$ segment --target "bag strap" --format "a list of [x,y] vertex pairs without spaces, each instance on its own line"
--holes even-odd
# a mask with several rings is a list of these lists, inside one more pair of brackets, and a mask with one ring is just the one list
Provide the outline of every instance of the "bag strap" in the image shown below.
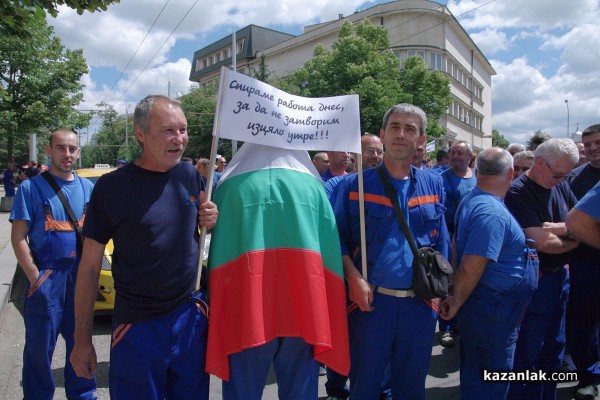
[[382,182],[387,195],[389,197],[396,215],[397,219],[411,249],[415,258],[418,259],[420,255],[412,234],[408,226],[405,216],[401,209],[399,204],[397,192],[391,183],[382,165],[380,165],[377,169],[378,174]]
[[77,246],[78,250],[82,249],[82,245],[83,239],[81,235],[81,228],[77,219],[66,197],[56,181],[52,176],[49,171],[45,171],[41,174],[55,192],[60,200],[67,214],[75,229],[75,233],[77,238]]

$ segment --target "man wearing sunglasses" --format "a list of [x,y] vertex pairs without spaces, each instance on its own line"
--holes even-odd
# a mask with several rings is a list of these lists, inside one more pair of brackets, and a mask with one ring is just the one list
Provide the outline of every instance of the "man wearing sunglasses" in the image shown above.
[[[532,299],[522,323],[516,347],[513,371],[517,372],[530,371],[537,373],[546,373],[549,378],[552,373],[559,372],[565,348],[565,314],[569,291],[568,265],[570,253],[578,244],[571,236],[564,223],[568,211],[576,204],[576,199],[565,180],[566,176],[575,166],[579,158],[578,150],[572,139],[550,139],[536,147],[533,166],[514,181],[505,198],[505,204],[523,228],[526,238],[534,241],[539,258],[539,276],[538,287]],[[508,399],[512,400],[517,399],[530,400],[555,398],[557,382],[539,380],[511,382]]]

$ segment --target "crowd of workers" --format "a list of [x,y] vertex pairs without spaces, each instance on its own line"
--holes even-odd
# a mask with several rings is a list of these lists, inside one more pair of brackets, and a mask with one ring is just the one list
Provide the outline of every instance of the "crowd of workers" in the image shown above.
[[[413,104],[398,104],[385,113],[379,135],[367,134],[361,137],[362,153],[318,152],[311,161],[306,152],[280,150],[276,158],[268,148],[251,147],[261,160],[252,159],[249,147],[235,155],[228,168],[226,158],[219,157],[213,172],[208,158],[199,158],[194,166],[182,159],[188,140],[186,119],[179,103],[163,96],[149,96],[138,103],[134,115],[134,134],[143,151],[141,157],[100,178],[95,186],[72,172],[80,152],[77,135],[63,128],[52,133],[48,145],[49,171],[21,182],[11,212],[13,249],[28,279],[24,313],[26,332],[23,369],[24,399],[51,399],[55,388],[50,365],[58,334],[66,340],[65,388],[68,398],[95,399],[96,355],[92,338],[93,308],[105,245],[112,239],[114,246],[112,269],[117,297],[114,310],[109,381],[111,399],[208,399],[209,380],[204,361],[217,346],[210,340],[208,319],[229,317],[209,313],[205,278],[198,289],[199,227],[212,230],[230,209],[221,209],[222,199],[207,200],[204,193],[211,175],[216,192],[224,181],[242,176],[241,166],[268,169],[286,168],[322,179],[315,191],[312,181],[286,202],[281,199],[295,181],[278,178],[273,172],[261,176],[250,207],[240,207],[235,218],[268,223],[275,242],[288,243],[290,232],[306,228],[306,222],[297,210],[310,204],[317,217],[302,235],[310,238],[310,256],[297,251],[291,276],[261,269],[261,261],[270,266],[288,258],[252,247],[241,234],[227,246],[244,249],[241,270],[229,271],[225,281],[240,294],[250,289],[261,293],[262,283],[274,279],[292,295],[300,293],[323,304],[298,304],[282,298],[242,315],[229,311],[248,326],[272,321],[259,313],[273,312],[277,333],[229,352],[222,398],[260,400],[267,373],[262,366],[274,364],[280,399],[316,399],[321,360],[327,373],[326,391],[330,399],[425,399],[425,384],[436,326],[442,346],[460,345],[460,399],[555,399],[557,379],[538,379],[561,371],[565,360],[572,360],[579,379],[576,398],[597,399],[600,374],[598,335],[600,311],[593,299],[600,282],[600,201],[600,124],[589,127],[582,133],[583,155],[572,140],[535,135],[527,145],[485,149],[476,155],[468,142],[459,141],[436,153],[436,166],[425,155],[427,115]],[[417,297],[412,289],[414,255],[394,213],[383,179],[390,182],[418,247],[431,246],[453,262],[455,277],[449,297],[431,300]],[[347,290],[333,290],[335,267],[319,260],[314,266],[314,255],[335,248],[320,233],[323,229],[339,238],[339,271]],[[361,247],[358,157],[363,167],[366,250]],[[487,379],[491,373],[521,373],[529,379]],[[349,363],[330,361],[326,353],[349,355]],[[240,185],[239,198],[250,196],[247,185]],[[330,326],[347,312],[343,328]],[[227,332],[238,341],[246,332]],[[324,208],[316,205],[323,198],[328,205]],[[298,306],[318,313],[298,312]],[[318,309],[339,313],[330,316]]]

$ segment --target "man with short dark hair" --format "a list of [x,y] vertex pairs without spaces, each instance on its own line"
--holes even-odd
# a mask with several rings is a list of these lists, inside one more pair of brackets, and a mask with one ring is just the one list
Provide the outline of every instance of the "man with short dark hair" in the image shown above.
[[424,144],[426,139],[427,117],[419,107],[409,104],[398,104],[386,112],[380,132],[385,151],[384,160],[381,166],[363,171],[364,183],[367,247],[367,276],[362,276],[358,203],[358,174],[350,175],[342,181],[334,209],[341,241],[345,276],[349,289],[349,298],[352,303],[348,317],[350,337],[350,399],[378,399],[386,370],[390,365],[390,387],[394,398],[402,397],[420,399],[425,398],[425,380],[428,370],[438,308],[430,301],[416,297],[412,289],[413,256],[379,176],[380,171],[386,176],[397,193],[400,205],[418,247],[431,246],[448,257],[449,237],[441,209],[445,195],[440,179],[429,172],[416,169],[411,163],[414,152],[419,144]]
[[[81,243],[78,230],[48,179],[53,180],[60,189],[79,224],[83,225],[85,208],[91,196],[93,185],[89,180],[76,176],[73,171],[80,154],[78,136],[68,129],[60,129],[51,133],[46,152],[51,162],[48,176],[35,176],[22,182],[16,195],[9,219],[12,223],[11,242],[19,265],[27,277],[26,294],[23,314],[25,325],[25,347],[23,353],[23,393],[25,399],[51,399],[56,391],[51,364],[59,333],[64,338],[66,346],[66,361],[64,369],[66,395],[70,399],[95,399],[96,384],[93,376],[79,378],[68,360],[74,345],[74,290],[81,254]],[[95,300],[97,286],[89,290]]]
[[[538,288],[534,294],[522,323],[515,352],[514,371],[545,371],[548,375],[560,371],[565,345],[565,316],[567,300],[569,295],[569,275],[567,265],[569,261],[570,252],[578,245],[578,241],[572,239],[564,224],[567,213],[574,205],[576,200],[565,179],[578,161],[578,151],[572,139],[549,139],[536,147],[534,164],[531,168],[514,181],[505,198],[505,204],[523,228],[526,237],[534,242],[540,260]],[[513,400],[517,399],[530,400],[555,398],[557,381],[520,381],[511,382],[508,399]]]
[[141,157],[125,166],[102,176],[96,183],[86,218],[84,249],[75,293],[76,315],[75,346],[70,358],[76,373],[82,377],[92,378],[98,366],[92,338],[93,308],[105,244],[112,238],[114,245],[112,269],[116,292],[109,375],[110,397],[118,399],[208,399],[209,376],[204,372],[207,334],[207,309],[202,293],[196,293],[199,242],[198,225],[211,229],[216,223],[218,212],[214,203],[204,201],[204,187],[200,175],[194,166],[180,160],[188,142],[187,122],[180,103],[165,96],[153,95],[145,98],[137,104],[134,114],[134,133],[142,148]]
[[424,169],[423,160],[424,162],[425,152],[425,144],[418,146],[413,156],[412,165],[419,169]]
[[509,382],[484,382],[482,371],[511,371],[517,338],[521,322],[537,284],[538,265],[535,250],[529,248],[520,226],[504,205],[502,200],[511,184],[513,172],[511,155],[508,151],[495,147],[484,151],[477,156],[476,163],[477,184],[462,200],[456,215],[456,229],[455,236],[458,266],[454,281],[453,295],[446,298],[440,308],[440,315],[447,320],[457,316],[461,330],[460,397],[464,400],[505,400],[509,387]]
[[432,171],[440,174],[446,170],[448,169],[448,164],[449,160],[448,153],[447,151],[443,149],[439,149],[436,154],[436,165],[433,166]]
[[544,142],[552,138],[551,137],[550,135],[542,131],[538,130],[531,136],[528,142],[527,149],[525,150],[534,151],[535,151],[538,146]]

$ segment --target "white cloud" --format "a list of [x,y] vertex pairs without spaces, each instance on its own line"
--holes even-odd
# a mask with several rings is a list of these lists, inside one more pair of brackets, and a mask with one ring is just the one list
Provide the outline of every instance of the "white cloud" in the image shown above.
[[[58,18],[47,18],[65,46],[72,49],[83,48],[85,57],[91,69],[102,67],[115,70],[117,75],[123,70],[140,45],[140,47],[118,84],[108,98],[109,102],[119,97],[144,66],[149,63],[148,68],[126,94],[128,98],[138,99],[152,92],[166,93],[167,81],[171,80],[172,93],[187,93],[191,84],[189,76],[193,51],[211,43],[201,40],[223,26],[231,26],[231,31],[252,24],[267,26],[274,24],[297,27],[335,18],[341,13],[347,15],[354,12],[365,0],[308,0],[303,2],[292,0],[267,0],[259,2],[242,2],[231,0],[216,2],[192,2],[184,0],[171,0],[158,17],[165,4],[165,0],[130,0],[108,6],[107,12],[78,14],[67,6],[61,6]],[[98,85],[87,76],[85,93],[86,105],[95,104],[104,99],[114,82],[107,85]],[[198,44],[196,49],[190,50],[187,60],[167,61],[178,39],[196,40]],[[142,41],[156,19],[155,25],[141,46]],[[160,52],[152,59],[161,46]]]
[[535,28],[543,30],[550,30],[559,27],[567,27],[589,19],[598,14],[598,0],[583,0],[573,1],[555,0],[533,1],[511,0],[494,1],[486,0],[465,0],[452,3],[448,6],[455,16],[466,14],[459,20],[466,29],[484,29],[491,26],[497,29],[514,28]]
[[[542,129],[555,136],[565,136],[567,112],[564,100],[569,99],[571,132],[580,122],[580,129],[599,122],[600,96],[600,78],[597,72],[600,51],[599,0],[566,1],[562,0],[528,1],[516,0],[458,0],[447,5],[482,51],[489,57],[497,73],[493,78],[493,126],[511,141],[525,142],[535,130]],[[120,112],[124,112],[126,101],[130,104],[151,93],[167,94],[169,83],[171,95],[186,93],[191,85],[189,77],[193,52],[221,38],[216,32],[229,32],[251,24],[269,27],[276,26],[293,33],[300,33],[303,26],[338,18],[338,14],[350,15],[359,7],[363,9],[381,1],[371,0],[264,0],[249,2],[226,0],[215,2],[198,1],[184,19],[194,2],[187,0],[170,0],[129,67],[106,100]],[[58,19],[48,18],[67,48],[84,48],[84,55],[93,72],[83,77],[85,102],[79,108],[92,109],[105,97],[118,76],[134,53],[165,4],[165,0],[130,0],[109,6],[107,12],[79,15],[73,10],[61,6]],[[135,83],[131,83],[179,23],[178,28]],[[194,45],[187,55],[182,52],[181,38]]]
[[502,50],[506,50],[509,46],[509,42],[506,33],[495,29],[486,29],[486,30],[474,33],[470,35],[473,40],[477,45],[482,52],[487,55],[493,55]]

